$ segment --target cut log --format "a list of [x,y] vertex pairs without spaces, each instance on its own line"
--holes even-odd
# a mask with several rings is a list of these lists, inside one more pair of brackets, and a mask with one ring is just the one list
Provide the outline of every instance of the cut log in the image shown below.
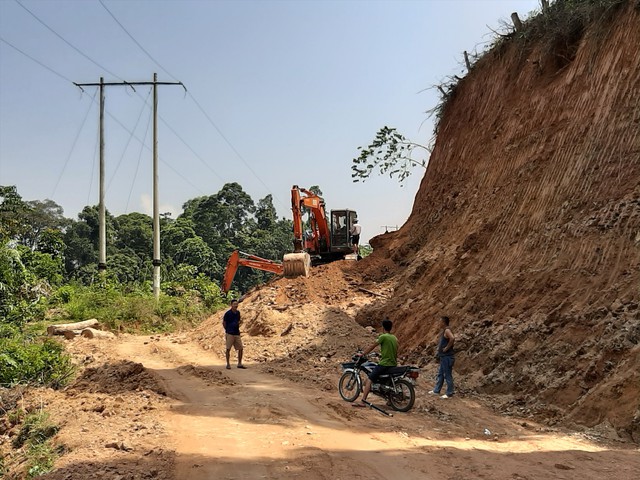
[[73,323],[65,324],[51,325],[47,327],[47,333],[49,336],[56,335],[62,335],[66,331],[81,330],[85,328],[98,326],[99,324],[98,319],[91,319],[85,321]]
[[83,337],[91,339],[96,338],[113,338],[116,336],[111,332],[98,330],[93,328],[86,328],[82,330],[81,334]]

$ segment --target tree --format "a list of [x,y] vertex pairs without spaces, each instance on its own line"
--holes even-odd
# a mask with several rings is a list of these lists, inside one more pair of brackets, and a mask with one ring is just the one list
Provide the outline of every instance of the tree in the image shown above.
[[397,176],[400,184],[412,173],[411,169],[415,166],[426,168],[428,158],[418,159],[412,157],[416,149],[430,152],[428,147],[410,141],[395,129],[384,126],[377,133],[371,144],[366,147],[357,147],[361,154],[352,160],[352,177],[354,182],[364,181],[369,178],[373,171],[377,168],[380,175],[388,173],[391,178]]
[[64,211],[62,207],[51,199],[45,199],[44,201],[36,200],[25,202],[28,209],[25,213],[23,219],[25,226],[18,239],[22,244],[34,250],[38,247],[38,243],[42,234],[47,230],[62,230],[70,222],[64,216]]
[[[66,246],[65,267],[68,276],[77,276],[78,270],[94,272],[95,268],[83,268],[98,263],[99,222],[98,219],[98,206],[85,206],[83,210],[79,213],[77,221],[71,221],[69,227],[65,230],[64,241]],[[117,249],[113,242],[115,231],[114,218],[107,210],[105,221],[106,225],[107,243],[107,249],[108,255],[116,253]],[[87,274],[83,274],[83,277],[90,278]]]
[[153,233],[152,218],[147,215],[136,212],[125,214],[119,216],[114,219],[115,247],[120,250],[129,250],[142,260],[151,258],[153,249]]
[[24,225],[23,216],[29,209],[28,205],[23,201],[21,196],[19,195],[15,186],[0,186],[0,241],[12,239],[22,233]]
[[185,240],[178,245],[174,257],[174,261],[176,265],[185,264],[191,265],[197,267],[199,272],[205,273],[210,277],[216,277],[221,274],[222,268],[218,262],[212,249],[199,237],[193,237]]
[[273,227],[277,220],[277,213],[273,203],[273,196],[269,194],[258,201],[255,213],[255,217],[257,222],[257,228],[264,230],[269,230]]

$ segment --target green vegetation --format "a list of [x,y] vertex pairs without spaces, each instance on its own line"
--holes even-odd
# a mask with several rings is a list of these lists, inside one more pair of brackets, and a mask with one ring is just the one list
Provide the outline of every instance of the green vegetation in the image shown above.
[[376,168],[380,175],[388,173],[391,179],[396,175],[401,184],[412,172],[413,166],[420,166],[426,169],[427,158],[416,158],[413,152],[417,151],[429,152],[428,147],[410,141],[395,129],[384,126],[377,132],[373,141],[366,147],[357,147],[361,154],[352,160],[352,174],[353,182],[365,181]]
[[[60,342],[40,336],[47,323],[80,321],[95,317],[109,329],[122,332],[167,332],[183,326],[192,326],[229,302],[219,288],[227,258],[235,248],[267,258],[279,259],[290,250],[292,242],[292,221],[277,218],[271,194],[256,202],[236,183],[229,183],[215,194],[196,198],[184,203],[184,213],[174,220],[165,214],[162,220],[162,294],[157,302],[152,294],[152,219],[138,212],[115,217],[107,213],[107,274],[98,274],[98,209],[94,206],[86,206],[75,219],[65,218],[61,207],[51,200],[24,201],[14,186],[0,186],[0,385],[41,384],[58,388],[71,378],[74,369]],[[269,273],[240,268],[233,284],[241,291],[268,279]]]
[[57,388],[64,385],[71,377],[74,370],[69,357],[64,352],[64,348],[58,341],[46,338],[36,337],[27,334],[15,327],[8,325],[2,325],[0,332],[0,384],[7,386],[30,383],[45,385]]
[[33,413],[26,414],[19,410],[13,412],[11,420],[13,424],[22,423],[19,431],[12,441],[12,447],[15,449],[23,449],[21,454],[25,457],[27,478],[34,478],[45,474],[52,469],[56,458],[63,453],[64,447],[60,446],[56,447],[53,443],[52,438],[58,431],[58,427],[51,422],[48,415],[44,410],[40,410]]
[[[228,303],[228,297],[222,294],[219,287],[228,256],[236,248],[267,258],[279,259],[290,250],[292,242],[292,221],[277,218],[271,195],[256,202],[236,183],[230,183],[215,194],[189,200],[184,206],[184,213],[174,220],[165,214],[161,222],[162,238],[162,283],[159,301],[154,298],[151,285],[152,265],[152,220],[148,215],[133,213],[117,216],[107,215],[107,275],[98,274],[98,208],[87,205],[76,219],[65,218],[61,207],[51,200],[24,201],[14,186],[0,186],[0,388],[19,385],[43,385],[58,389],[69,381],[74,373],[74,367],[61,342],[42,335],[47,324],[78,321],[96,318],[107,328],[117,332],[166,332],[185,326],[192,326]],[[44,411],[27,414],[5,404],[0,410],[11,424],[21,428],[11,444],[18,454],[10,458],[0,457],[0,476],[4,474],[9,462],[24,465],[28,479],[40,476],[52,469],[55,459],[63,452],[52,443],[57,430]],[[269,277],[267,273],[241,268],[234,283],[239,290],[245,290]]]

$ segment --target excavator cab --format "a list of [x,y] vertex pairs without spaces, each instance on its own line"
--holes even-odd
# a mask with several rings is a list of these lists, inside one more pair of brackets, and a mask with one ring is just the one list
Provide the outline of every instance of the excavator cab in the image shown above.
[[355,222],[357,215],[355,211],[347,209],[343,210],[331,210],[331,244],[330,249],[331,253],[348,254],[352,252],[353,248],[350,232],[352,227]]

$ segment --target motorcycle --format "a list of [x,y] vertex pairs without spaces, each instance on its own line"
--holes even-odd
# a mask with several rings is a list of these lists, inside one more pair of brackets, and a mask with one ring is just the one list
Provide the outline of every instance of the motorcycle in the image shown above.
[[[412,366],[400,366],[392,368],[389,373],[379,376],[377,382],[372,384],[371,392],[387,400],[388,405],[400,412],[407,412],[412,408],[415,402],[415,388],[420,371],[418,367]],[[343,372],[338,384],[339,393],[343,400],[353,402],[359,397],[363,389],[363,380],[361,374],[370,374],[377,364],[359,351],[352,356],[352,362],[340,363]]]

